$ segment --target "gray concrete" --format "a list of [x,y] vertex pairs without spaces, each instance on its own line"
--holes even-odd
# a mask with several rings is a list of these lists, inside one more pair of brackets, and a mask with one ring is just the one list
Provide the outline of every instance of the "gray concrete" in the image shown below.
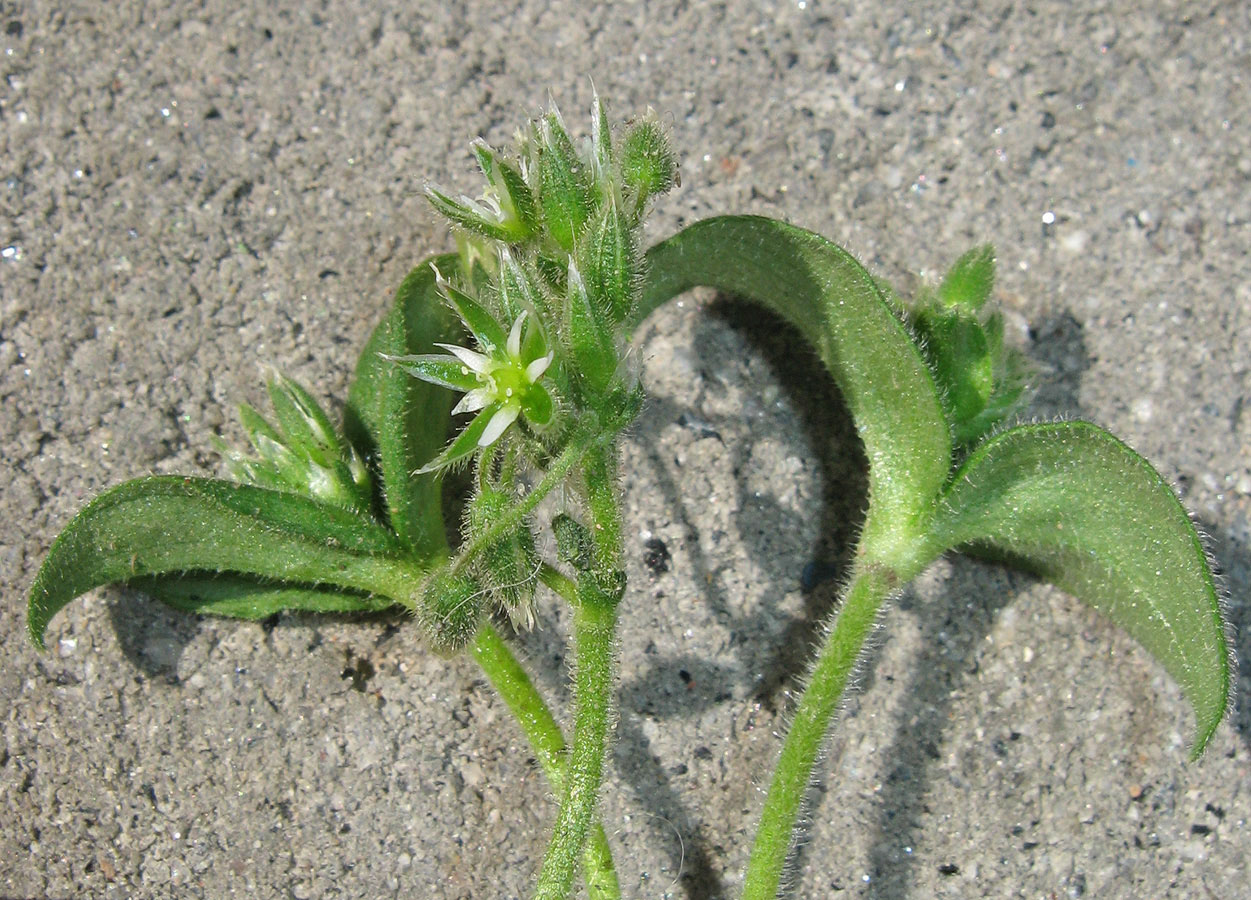
[[[649,233],[657,238],[702,215],[735,211],[774,215],[828,234],[905,289],[976,242],[996,241],[1012,335],[1041,370],[1036,416],[1084,415],[1120,434],[1179,486],[1224,570],[1234,624],[1245,624],[1251,564],[1251,314],[1248,6],[1180,3],[1153,17],[1139,4],[1013,4],[653,3],[594,13],[581,4],[171,3],[64,4],[0,2],[0,248],[0,452],[5,462],[1,580],[0,895],[23,897],[524,897],[554,808],[516,728],[471,664],[430,658],[411,626],[288,618],[274,628],[182,617],[126,590],[99,590],[54,621],[48,654],[38,656],[23,636],[24,594],[53,536],[96,491],[146,472],[218,472],[209,434],[239,440],[232,405],[260,399],[264,366],[277,366],[331,399],[343,397],[355,354],[407,269],[450,239],[418,194],[424,179],[463,189],[476,183],[466,144],[478,134],[500,143],[552,93],[581,130],[592,78],[618,115],[661,109],[682,152],[682,188],[661,203]],[[1235,898],[1248,896],[1250,716],[1241,706],[1200,763],[1185,762],[1191,715],[1159,665],[1074,600],[1023,577],[956,558],[935,568],[890,612],[825,763],[797,876],[797,897]],[[666,310],[644,326],[640,354],[653,399],[626,451],[631,579],[623,635],[620,724],[603,810],[629,897],[736,897],[764,781],[788,712],[786,689],[832,586],[800,590],[805,564],[844,559],[864,493],[855,440],[805,355],[747,311],[699,295]],[[541,631],[520,641],[546,692],[563,697],[562,620],[549,602]],[[673,558],[667,573],[643,567],[646,539],[663,539]],[[376,672],[352,688],[362,659]]]

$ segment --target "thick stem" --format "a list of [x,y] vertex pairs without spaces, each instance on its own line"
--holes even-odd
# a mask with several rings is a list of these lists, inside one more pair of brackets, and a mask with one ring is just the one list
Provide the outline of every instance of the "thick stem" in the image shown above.
[[856,565],[842,605],[816,660],[781,752],[766,799],[746,875],[743,900],[775,900],[793,840],[795,824],[833,713],[837,708],[867,638],[873,628],[883,602],[900,581],[890,568],[862,561]]
[[[566,747],[564,736],[551,712],[527,674],[495,628],[488,621],[480,630],[472,649],[474,657],[516,718],[527,738],[554,792],[563,797],[565,783],[564,754]],[[582,856],[589,899],[594,900],[620,900],[621,895],[611,852],[602,825],[595,823]]]

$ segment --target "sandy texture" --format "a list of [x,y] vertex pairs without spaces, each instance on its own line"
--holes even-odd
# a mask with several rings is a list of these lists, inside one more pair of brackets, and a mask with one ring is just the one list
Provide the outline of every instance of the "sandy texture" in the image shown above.
[[[1251,578],[1251,262],[1251,146],[1247,4],[1177,4],[1153,17],[1140,4],[760,3],[646,3],[593,12],[576,3],[55,3],[0,1],[0,453],[4,461],[0,626],[0,895],[19,897],[510,898],[528,893],[554,806],[519,733],[472,664],[431,659],[409,623],[284,619],[274,628],[180,616],[129,590],[100,590],[57,617],[42,657],[24,638],[24,595],[55,533],[100,489],[149,472],[218,473],[209,435],[240,440],[233,404],[261,401],[264,366],[277,366],[327,398],[343,398],[357,351],[409,267],[451,242],[418,191],[426,179],[460,190],[477,184],[466,144],[478,134],[500,143],[553,92],[573,127],[583,129],[592,78],[617,114],[663,110],[682,155],[682,188],[661,203],[648,233],[656,239],[705,214],[753,211],[825,232],[905,290],[976,242],[996,242],[1011,336],[1041,371],[1034,416],[1087,416],[1124,437],[1174,482],[1208,535],[1241,627]],[[1146,654],[1071,598],[1024,577],[957,558],[935,568],[890,612],[825,763],[796,877],[798,897],[1233,898],[1246,895],[1251,853],[1248,711],[1240,707],[1199,764],[1185,762],[1191,719],[1179,692]],[[692,295],[646,323],[640,352],[652,400],[625,452],[631,585],[624,621],[618,738],[603,808],[628,897],[735,897],[795,672],[833,589],[802,580],[844,561],[864,497],[863,463],[841,407],[805,351],[750,309]],[[549,602],[541,631],[520,642],[548,696],[564,698],[563,619]]]

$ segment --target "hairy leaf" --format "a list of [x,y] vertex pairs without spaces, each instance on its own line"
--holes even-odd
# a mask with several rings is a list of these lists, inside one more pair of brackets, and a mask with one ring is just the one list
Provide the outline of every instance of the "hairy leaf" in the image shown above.
[[1089,423],[1072,422],[1016,427],[985,442],[965,462],[940,500],[933,524],[935,548],[940,550],[974,542],[1012,555],[1037,574],[1107,615],[1148,650],[1178,682],[1197,714],[1197,732],[1192,752],[1200,753],[1225,713],[1230,687],[1229,654],[1213,578],[1198,535],[1176,495],[1147,461],[1107,432]]
[[414,474],[442,450],[449,429],[453,393],[415,378],[394,361],[384,358],[429,353],[437,342],[456,341],[464,334],[437,292],[434,267],[450,271],[458,262],[455,255],[449,254],[428,259],[408,275],[397,292],[392,308],[374,331],[359,358],[345,413],[345,432],[366,457],[374,460],[380,473],[384,508],[391,527],[421,560],[448,554],[442,513],[441,484],[436,476]]
[[332,585],[358,591],[377,593],[408,603],[422,572],[404,557],[404,548],[390,532],[367,519],[296,494],[221,481],[170,476],[133,480],[105,492],[85,507],[55,540],[30,590],[27,625],[33,642],[42,649],[44,632],[51,617],[72,599],[98,586],[173,572],[234,572],[277,581]]
[[192,572],[139,578],[128,582],[129,586],[149,595],[174,608],[194,613],[258,621],[284,611],[324,613],[378,612],[397,605],[390,598],[347,590],[265,582],[239,575]]
[[862,540],[882,561],[895,563],[904,575],[924,564],[909,557],[915,522],[946,480],[951,463],[951,441],[933,378],[920,352],[866,270],[845,251],[816,234],[773,220],[748,215],[702,220],[651,249],[647,255],[647,278],[636,323],[666,300],[694,286],[704,285],[744,296],[767,306],[795,325],[814,346],[844,395],[864,444],[870,464],[871,505]]

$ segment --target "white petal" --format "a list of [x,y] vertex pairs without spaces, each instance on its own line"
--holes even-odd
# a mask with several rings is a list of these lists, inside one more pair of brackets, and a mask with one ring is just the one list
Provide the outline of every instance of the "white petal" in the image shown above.
[[520,355],[520,343],[523,324],[528,314],[528,310],[523,310],[513,324],[508,337],[506,345],[507,354],[514,359],[519,359]]
[[531,384],[536,382],[548,368],[554,359],[554,354],[550,352],[545,356],[534,360],[525,367],[525,376]]
[[484,408],[492,399],[490,392],[484,388],[477,388],[466,393],[451,412],[453,416],[469,412],[475,412]]
[[443,348],[463,362],[466,366],[479,375],[486,375],[491,367],[491,361],[486,355],[458,346],[440,343],[435,346]]
[[499,409],[488,422],[478,441],[479,447],[487,447],[494,443],[517,418],[520,412],[520,404],[508,404]]

